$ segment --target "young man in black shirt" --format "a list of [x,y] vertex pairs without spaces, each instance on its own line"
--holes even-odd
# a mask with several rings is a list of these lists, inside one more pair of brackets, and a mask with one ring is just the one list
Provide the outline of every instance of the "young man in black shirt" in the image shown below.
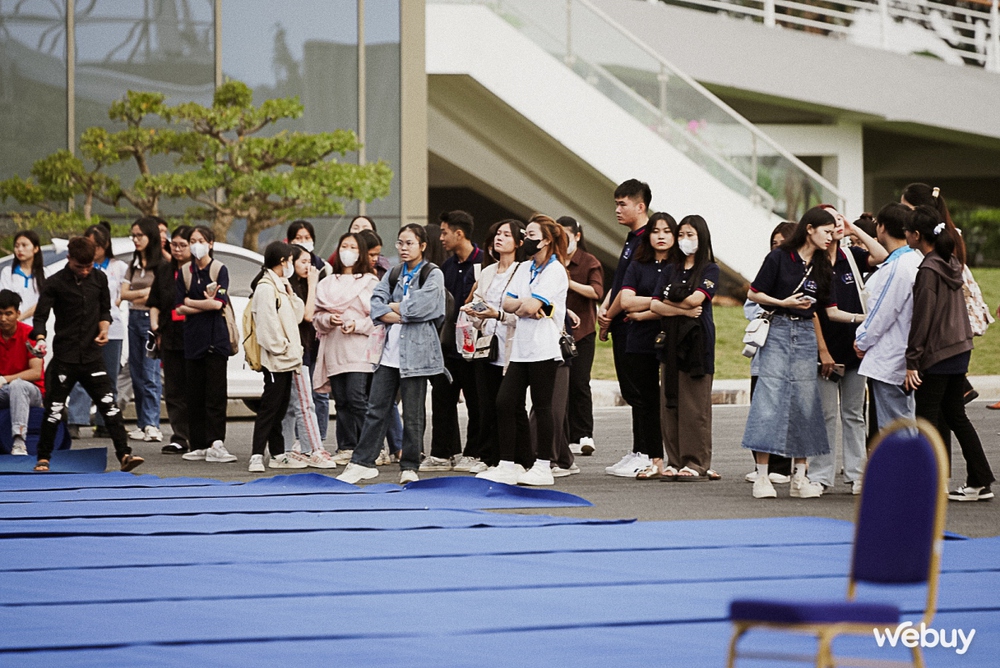
[[132,456],[120,411],[114,399],[111,382],[104,365],[101,349],[108,341],[108,332],[111,321],[109,288],[106,275],[93,269],[95,246],[91,238],[75,237],[69,241],[67,266],[49,278],[39,297],[33,321],[31,354],[43,358],[47,352],[46,325],[50,310],[55,313],[54,355],[46,370],[45,415],[37,448],[37,471],[48,471],[58,423],[62,420],[69,392],[77,382],[87,391],[100,413],[111,436],[122,471],[130,471],[144,462],[143,458]]

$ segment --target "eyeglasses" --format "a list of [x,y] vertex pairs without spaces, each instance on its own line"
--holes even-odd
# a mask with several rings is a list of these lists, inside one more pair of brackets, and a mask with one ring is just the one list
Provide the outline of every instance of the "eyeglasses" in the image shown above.
[[185,243],[176,243],[172,242],[169,246],[173,249],[179,250],[183,250],[189,247],[189,244]]
[[397,241],[395,245],[397,249],[416,247],[420,244],[415,241]]
[[146,237],[146,235],[141,233],[137,233],[139,234],[134,234],[130,235],[130,238],[134,241]]

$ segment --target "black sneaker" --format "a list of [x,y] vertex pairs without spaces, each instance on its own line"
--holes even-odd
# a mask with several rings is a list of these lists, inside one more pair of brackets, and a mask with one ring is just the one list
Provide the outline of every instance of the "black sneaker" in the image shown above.
[[964,404],[968,404],[976,399],[980,396],[977,390],[972,389],[965,393],[963,398]]
[[161,454],[183,454],[188,452],[188,448],[176,443],[171,442],[161,448]]
[[950,500],[962,502],[971,501],[985,501],[993,499],[994,495],[989,486],[981,487],[964,486],[949,493],[948,497]]

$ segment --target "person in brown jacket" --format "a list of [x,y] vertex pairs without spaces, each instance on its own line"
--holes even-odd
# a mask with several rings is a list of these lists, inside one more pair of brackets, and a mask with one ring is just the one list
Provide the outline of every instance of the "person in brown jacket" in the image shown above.
[[949,499],[957,501],[976,501],[992,499],[991,483],[995,480],[978,435],[966,414],[964,401],[965,381],[972,349],[972,331],[965,304],[961,261],[954,255],[955,243],[937,211],[931,207],[923,205],[916,208],[905,228],[907,244],[925,255],[918,270],[913,292],[913,314],[906,354],[906,390],[916,390],[916,414],[936,425],[941,422],[957,435],[967,466],[967,477],[965,485],[949,493]]

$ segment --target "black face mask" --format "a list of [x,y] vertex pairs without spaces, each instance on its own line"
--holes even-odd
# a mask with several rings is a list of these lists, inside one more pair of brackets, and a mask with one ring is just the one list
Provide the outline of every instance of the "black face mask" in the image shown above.
[[542,240],[525,238],[522,245],[527,257],[531,257],[537,253]]

